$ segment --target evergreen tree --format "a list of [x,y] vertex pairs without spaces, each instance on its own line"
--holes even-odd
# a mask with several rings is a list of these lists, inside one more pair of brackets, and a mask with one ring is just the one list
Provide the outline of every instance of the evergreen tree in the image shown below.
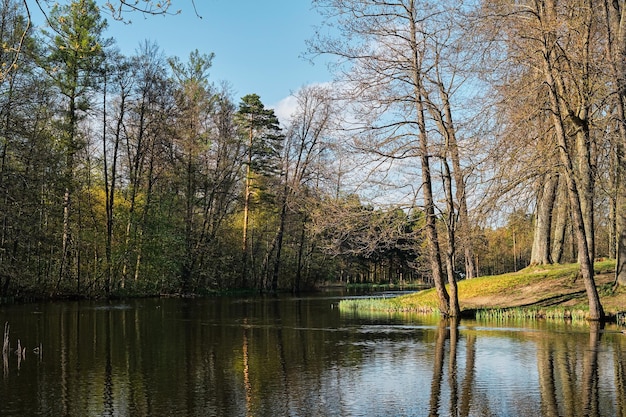
[[72,199],[76,188],[75,175],[77,153],[83,148],[84,142],[80,135],[78,127],[80,121],[90,107],[90,97],[98,82],[97,74],[102,68],[105,57],[104,49],[107,43],[102,36],[107,24],[102,18],[98,8],[93,0],[75,0],[67,5],[57,5],[53,8],[49,17],[52,32],[43,32],[50,39],[47,46],[48,54],[43,60],[43,66],[64,99],[58,130],[58,144],[64,154],[65,163],[64,172],[64,180],[62,250],[56,289],[59,290],[62,280],[67,279],[72,282],[75,277],[77,281],[76,291],[80,294],[80,276],[78,272],[79,266],[77,262],[72,268],[72,258],[78,256],[73,227],[73,214]]
[[243,267],[242,278],[244,287],[248,285],[248,232],[251,198],[253,193],[260,197],[264,192],[264,181],[279,172],[280,160],[280,153],[284,137],[281,131],[278,119],[275,115],[273,109],[266,109],[257,94],[250,94],[243,97],[236,116],[236,120],[242,140],[246,143],[244,203],[242,247],[243,257]]

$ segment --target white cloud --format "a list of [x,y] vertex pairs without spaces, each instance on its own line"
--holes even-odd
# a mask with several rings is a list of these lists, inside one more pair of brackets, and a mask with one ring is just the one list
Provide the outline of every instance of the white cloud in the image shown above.
[[[298,105],[298,99],[295,97],[299,94],[296,92],[282,99],[277,103],[269,107],[273,108],[276,116],[277,116],[282,126],[285,127],[290,121],[293,115],[297,111]],[[331,82],[322,82],[318,83],[313,83],[300,87],[300,90],[304,89],[308,87],[315,87],[330,88],[334,84]]]
[[298,104],[296,98],[293,94],[284,98],[277,103],[273,106],[275,114],[278,117],[279,121],[283,127],[289,122],[292,116],[297,109]]

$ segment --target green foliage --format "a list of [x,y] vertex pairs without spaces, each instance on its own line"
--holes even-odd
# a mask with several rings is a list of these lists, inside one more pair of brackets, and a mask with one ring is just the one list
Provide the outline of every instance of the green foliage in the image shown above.
[[104,60],[104,49],[111,42],[101,39],[102,34],[108,25],[101,17],[98,7],[93,0],[74,0],[68,5],[54,5],[49,20],[52,26],[52,32],[45,34],[50,38],[52,43],[48,46],[50,52],[44,61],[44,67],[60,88],[61,93],[69,98],[80,97],[88,88],[96,85],[97,78],[93,77],[94,73],[100,70]]
[[284,138],[280,128],[278,119],[275,115],[273,109],[266,109],[260,98],[257,94],[250,94],[242,97],[235,119],[242,142],[247,144],[246,154],[248,155],[247,160],[252,173],[264,176],[276,175],[279,171],[278,159]]

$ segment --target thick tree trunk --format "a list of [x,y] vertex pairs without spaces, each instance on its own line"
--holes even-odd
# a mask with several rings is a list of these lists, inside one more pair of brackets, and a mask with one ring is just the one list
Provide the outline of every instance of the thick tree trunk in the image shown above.
[[545,175],[543,185],[538,197],[537,210],[535,222],[534,238],[532,247],[530,265],[546,265],[552,263],[550,247],[551,238],[552,218],[555,201],[558,182],[558,175],[551,172]]
[[590,68],[590,53],[593,21],[595,18],[591,0],[584,0],[582,6],[586,12],[581,14],[584,22],[580,31],[581,41],[581,69],[578,91],[574,94],[578,96],[575,114],[570,111],[569,117],[576,129],[575,142],[575,157],[577,162],[578,174],[577,182],[579,188],[581,207],[587,242],[588,256],[593,264],[595,257],[595,227],[594,212],[596,165],[597,153],[595,139],[591,137],[590,122],[591,104],[589,98],[593,93],[591,83],[592,74]]
[[[561,109],[563,108],[560,102],[564,94],[563,81],[560,77],[557,69],[553,67],[553,62],[558,59],[557,52],[551,48],[555,44],[552,32],[545,32],[545,38],[544,49],[541,53],[543,58],[543,73],[548,89],[549,103],[559,151],[559,156],[568,190],[568,194],[574,227],[581,273],[584,282],[589,304],[589,320],[603,320],[604,313],[595,284],[594,275],[593,260],[590,256],[586,225],[583,210],[580,186],[577,182],[572,154],[572,147],[568,140]],[[544,10],[545,15],[539,14],[543,24],[549,25],[556,21],[556,16],[552,15],[555,9],[554,0],[549,0]],[[583,185],[583,192],[588,191]]]
[[444,284],[442,262],[437,230],[436,225],[436,219],[432,189],[432,182],[430,170],[430,165],[428,153],[428,146],[425,132],[421,135],[421,152],[422,188],[424,203],[424,209],[426,220],[426,233],[431,271],[438,296],[439,309],[442,315],[447,316],[451,315],[450,306],[450,298]]
[[[600,320],[604,318],[604,313],[595,284],[593,262],[589,257],[589,253],[579,190],[576,181],[572,160],[568,150],[568,145],[562,119],[560,115],[557,96],[552,87],[550,90],[550,98],[552,110],[552,116],[558,140],[560,159],[565,171],[564,175],[567,186],[570,206],[575,230],[575,234],[578,251],[578,257],[580,265],[580,272],[584,282],[589,304],[589,320]],[[545,73],[547,82],[549,86],[554,86],[554,81],[549,61],[547,59]]]
[[593,171],[592,156],[590,148],[591,141],[586,120],[585,125],[582,131],[576,135],[576,141],[578,165],[578,171],[580,190],[581,209],[582,213],[589,254],[589,258],[593,261],[595,258],[595,232],[594,209],[594,179],[595,175]]
[[616,190],[615,203],[615,224],[616,246],[615,250],[617,262],[616,269],[616,283],[626,286],[626,160],[625,156],[626,146],[626,116],[625,112],[626,98],[626,67],[625,63],[626,53],[626,5],[623,0],[608,2],[604,2],[607,23],[609,52],[608,57],[611,64],[612,75],[617,94],[616,95],[615,117],[617,122],[619,138],[615,147],[617,151],[617,171],[615,175]]
[[552,261],[558,264],[563,262],[565,247],[565,239],[569,221],[569,205],[567,199],[567,190],[563,183],[563,179],[560,177],[557,183],[556,208],[556,216],[554,226],[554,235],[551,256]]

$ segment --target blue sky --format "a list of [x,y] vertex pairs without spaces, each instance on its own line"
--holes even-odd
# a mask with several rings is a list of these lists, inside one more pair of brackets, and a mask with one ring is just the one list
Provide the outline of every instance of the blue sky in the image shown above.
[[133,23],[127,24],[107,18],[109,23],[108,36],[114,37],[123,54],[132,55],[142,41],[147,40],[156,42],[167,56],[177,56],[185,61],[191,51],[197,49],[202,53],[216,53],[210,75],[214,82],[227,81],[232,85],[236,102],[246,94],[257,93],[266,106],[273,107],[304,85],[330,81],[331,77],[321,59],[313,64],[301,57],[306,50],[305,41],[313,36],[315,28],[321,21],[319,14],[311,8],[310,0],[194,0],[199,18],[195,13],[191,0],[173,0],[172,10],[181,10],[181,14],[165,16],[146,16],[136,13],[125,15]]

